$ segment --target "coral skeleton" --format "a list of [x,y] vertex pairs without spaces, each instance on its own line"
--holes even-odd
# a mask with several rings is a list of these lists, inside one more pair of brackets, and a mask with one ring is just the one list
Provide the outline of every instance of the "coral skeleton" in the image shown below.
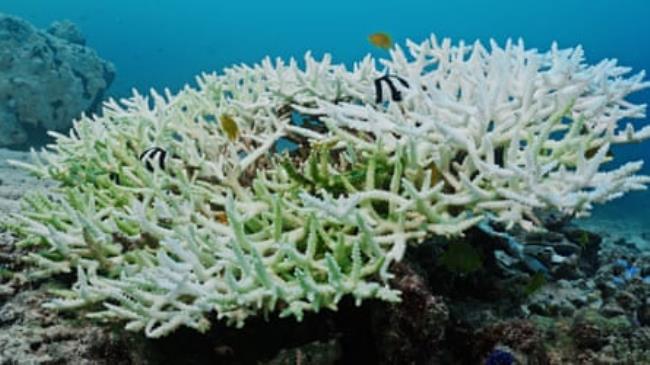
[[[307,54],[304,69],[297,62],[265,59],[259,65],[231,67],[220,74],[201,74],[195,87],[144,96],[136,92],[130,99],[106,102],[101,116],[81,116],[68,135],[53,133],[57,141],[33,157],[33,163],[13,162],[44,178],[58,181],[57,188],[25,197],[21,213],[13,215],[8,225],[20,238],[36,278],[70,272],[77,280],[68,290],[56,290],[49,307],[59,309],[83,308],[90,317],[108,321],[124,321],[128,330],[144,331],[148,337],[161,337],[181,326],[207,331],[211,312],[231,325],[242,326],[250,316],[277,314],[301,319],[305,313],[335,308],[343,296],[352,296],[358,304],[369,298],[398,302],[401,294],[390,286],[392,264],[402,259],[406,248],[433,236],[460,236],[471,227],[488,222],[532,230],[542,228],[537,212],[550,210],[571,216],[588,215],[594,203],[604,203],[630,191],[644,189],[650,177],[637,175],[643,162],[630,162],[604,170],[612,145],[642,141],[650,137],[650,126],[638,130],[629,121],[644,117],[645,105],[636,105],[624,99],[631,93],[649,86],[642,73],[626,78],[630,70],[609,59],[592,66],[584,63],[582,48],[560,49],[555,45],[545,54],[525,48],[522,41],[484,47],[481,43],[453,45],[448,38],[440,41],[433,37],[419,44],[408,41],[407,50],[395,45],[388,59],[376,60],[368,55],[350,70],[325,55],[320,61]],[[390,85],[398,94],[378,98],[376,84],[390,73],[397,80]],[[235,139],[218,123],[223,114],[237,122]],[[165,159],[140,161],[145,156]]]

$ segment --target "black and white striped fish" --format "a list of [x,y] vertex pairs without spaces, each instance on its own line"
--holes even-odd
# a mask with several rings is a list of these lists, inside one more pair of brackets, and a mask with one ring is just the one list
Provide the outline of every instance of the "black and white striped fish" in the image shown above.
[[139,157],[139,160],[144,163],[146,170],[153,172],[156,167],[164,170],[167,152],[163,149],[159,147],[150,147],[142,152]]
[[376,103],[383,103],[384,101],[383,94],[384,96],[384,83],[388,88],[389,93],[392,101],[398,102],[402,101],[402,93],[394,83],[392,79],[397,80],[402,87],[406,88],[410,87],[406,80],[396,75],[392,75],[388,73],[383,76],[374,80],[374,83],[376,95]]

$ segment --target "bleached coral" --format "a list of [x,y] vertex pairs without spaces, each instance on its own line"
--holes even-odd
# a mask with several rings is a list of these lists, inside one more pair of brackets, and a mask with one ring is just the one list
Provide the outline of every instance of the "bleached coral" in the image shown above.
[[[21,245],[33,248],[28,258],[40,268],[38,275],[77,271],[77,283],[50,304],[54,308],[92,307],[91,317],[125,320],[129,329],[144,330],[149,337],[161,336],[183,325],[204,331],[209,325],[206,315],[213,311],[232,324],[243,325],[248,316],[276,312],[301,318],[304,312],[335,307],[343,295],[397,301],[400,293],[390,288],[391,264],[401,259],[408,244],[419,242],[432,235],[454,236],[487,219],[532,229],[537,225],[536,210],[554,209],[570,215],[588,213],[593,203],[604,202],[632,190],[644,189],[650,178],[636,175],[642,162],[631,162],[605,172],[602,168],[612,144],[641,141],[650,137],[650,128],[619,127],[620,120],[644,117],[645,106],[625,101],[626,95],[648,86],[641,74],[625,79],[626,70],[608,59],[594,66],[584,64],[581,48],[539,52],[508,42],[505,47],[440,43],[433,37],[422,44],[408,43],[408,56],[397,46],[379,70],[370,56],[351,69],[332,64],[329,55],[319,62],[308,54],[304,71],[294,62],[264,60],[260,65],[227,68],[222,75],[202,75],[196,88],[187,87],[176,95],[151,93],[150,98],[136,94],[131,99],[106,103],[102,117],[81,117],[68,137],[57,133],[57,141],[31,165],[16,163],[43,177],[58,180],[61,186],[47,195],[33,195],[25,200],[25,210],[14,218],[13,229],[25,237]],[[400,77],[401,100],[376,100],[375,81],[387,73]],[[167,151],[165,163],[145,166],[138,158],[151,146]],[[238,138],[231,140],[218,123],[223,114],[231,115],[238,125]],[[291,155],[274,153],[280,144],[293,141],[298,147]]]
[[[434,165],[455,192],[441,200],[455,200],[462,206],[473,205],[477,211],[490,210],[502,221],[530,226],[526,220],[534,220],[533,209],[553,207],[569,214],[587,212],[593,202],[604,202],[629,190],[641,188],[648,178],[631,176],[642,166],[640,162],[629,163],[609,172],[599,172],[612,144],[644,140],[650,136],[650,126],[637,131],[628,123],[624,131],[617,130],[617,123],[625,118],[640,118],[644,116],[645,105],[634,105],[623,99],[628,94],[648,86],[641,73],[629,79],[621,78],[629,69],[616,66],[616,61],[606,60],[595,66],[584,65],[581,48],[559,50],[555,44],[549,53],[542,54],[525,49],[521,41],[517,44],[507,43],[504,49],[493,42],[489,52],[478,42],[470,47],[463,44],[453,48],[447,39],[440,44],[433,38],[423,44],[409,43],[410,61],[398,47],[392,53],[392,59],[383,62],[386,68],[408,80],[411,85],[402,103],[381,107],[320,101],[320,109],[341,139],[353,140],[340,127],[366,131],[393,151],[404,146],[417,151],[420,166]],[[359,144],[359,150],[368,145]]]

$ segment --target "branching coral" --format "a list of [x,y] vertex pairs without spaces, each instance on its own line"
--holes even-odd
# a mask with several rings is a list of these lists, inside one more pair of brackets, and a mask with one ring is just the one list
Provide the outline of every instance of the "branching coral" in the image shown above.
[[[205,315],[211,312],[240,327],[249,316],[276,312],[301,318],[304,312],[336,307],[342,296],[399,301],[399,292],[390,288],[391,264],[401,259],[407,246],[433,235],[456,236],[485,219],[535,229],[537,209],[554,209],[570,215],[588,213],[593,202],[604,202],[632,190],[644,188],[650,178],[635,175],[642,162],[633,162],[605,172],[600,169],[612,144],[642,141],[650,136],[650,129],[617,128],[622,118],[643,118],[645,107],[624,100],[628,94],[648,86],[641,74],[625,79],[626,70],[607,60],[594,66],[584,65],[581,48],[540,53],[509,42],[505,47],[440,43],[434,37],[421,44],[408,43],[409,57],[397,46],[388,60],[381,60],[384,70],[399,76],[400,100],[375,101],[375,80],[384,76],[369,56],[351,70],[332,64],[329,55],[318,61],[308,54],[304,71],[296,63],[265,60],[255,67],[241,66],[198,78],[198,87],[146,97],[136,93],[131,99],[106,103],[102,116],[80,118],[69,135],[55,134],[57,141],[41,154],[34,153],[34,164],[16,163],[43,177],[59,181],[59,187],[45,194],[34,194],[24,200],[24,209],[10,226],[20,235],[39,276],[76,271],[77,282],[49,304],[52,308],[90,307],[92,318],[126,320],[128,330],[144,330],[151,338],[163,335],[182,325],[204,330],[210,325]],[[152,146],[166,151],[165,164],[145,164],[138,158]],[[218,121],[225,114],[237,122],[237,136],[224,132]],[[286,141],[297,143],[297,150],[287,154],[274,153]]]

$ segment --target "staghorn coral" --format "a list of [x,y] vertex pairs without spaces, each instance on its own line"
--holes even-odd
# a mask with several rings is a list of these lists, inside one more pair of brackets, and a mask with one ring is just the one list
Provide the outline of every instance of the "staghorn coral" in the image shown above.
[[[408,55],[397,45],[379,71],[373,58],[367,56],[351,70],[333,63],[327,54],[320,62],[307,54],[303,71],[295,61],[267,60],[253,67],[242,65],[197,78],[198,88],[187,87],[174,96],[168,91],[105,103],[102,117],[81,117],[68,136],[54,132],[57,142],[35,156],[33,164],[14,162],[44,178],[58,180],[58,188],[26,197],[22,213],[14,215],[9,227],[23,238],[20,245],[29,251],[26,259],[35,265],[34,277],[76,271],[76,283],[68,290],[61,290],[48,307],[62,309],[89,307],[91,318],[126,321],[127,330],[144,330],[149,337],[163,336],[181,325],[206,330],[210,311],[238,327],[249,317],[277,312],[301,319],[304,311],[335,309],[342,296],[399,301],[399,291],[389,286],[393,263],[401,259],[408,243],[420,242],[431,235],[454,236],[485,220],[537,229],[537,210],[556,210],[567,215],[587,215],[593,203],[605,202],[632,190],[643,189],[650,178],[634,175],[643,163],[631,162],[609,171],[600,171],[611,145],[648,139],[650,127],[617,129],[621,118],[643,118],[645,107],[624,100],[628,94],[648,86],[641,74],[625,79],[626,70],[608,59],[594,66],[584,65],[581,48],[559,50],[555,44],[547,54],[525,49],[522,42],[484,48],[480,43],[452,46],[450,41],[433,38],[420,44],[408,42]],[[386,70],[400,76],[400,100],[375,101],[375,82]],[[138,157],[152,148],[166,151],[164,162],[144,164]],[[224,132],[218,121],[225,114],[237,122],[236,138]],[[274,153],[288,139],[299,146],[291,155]]]

